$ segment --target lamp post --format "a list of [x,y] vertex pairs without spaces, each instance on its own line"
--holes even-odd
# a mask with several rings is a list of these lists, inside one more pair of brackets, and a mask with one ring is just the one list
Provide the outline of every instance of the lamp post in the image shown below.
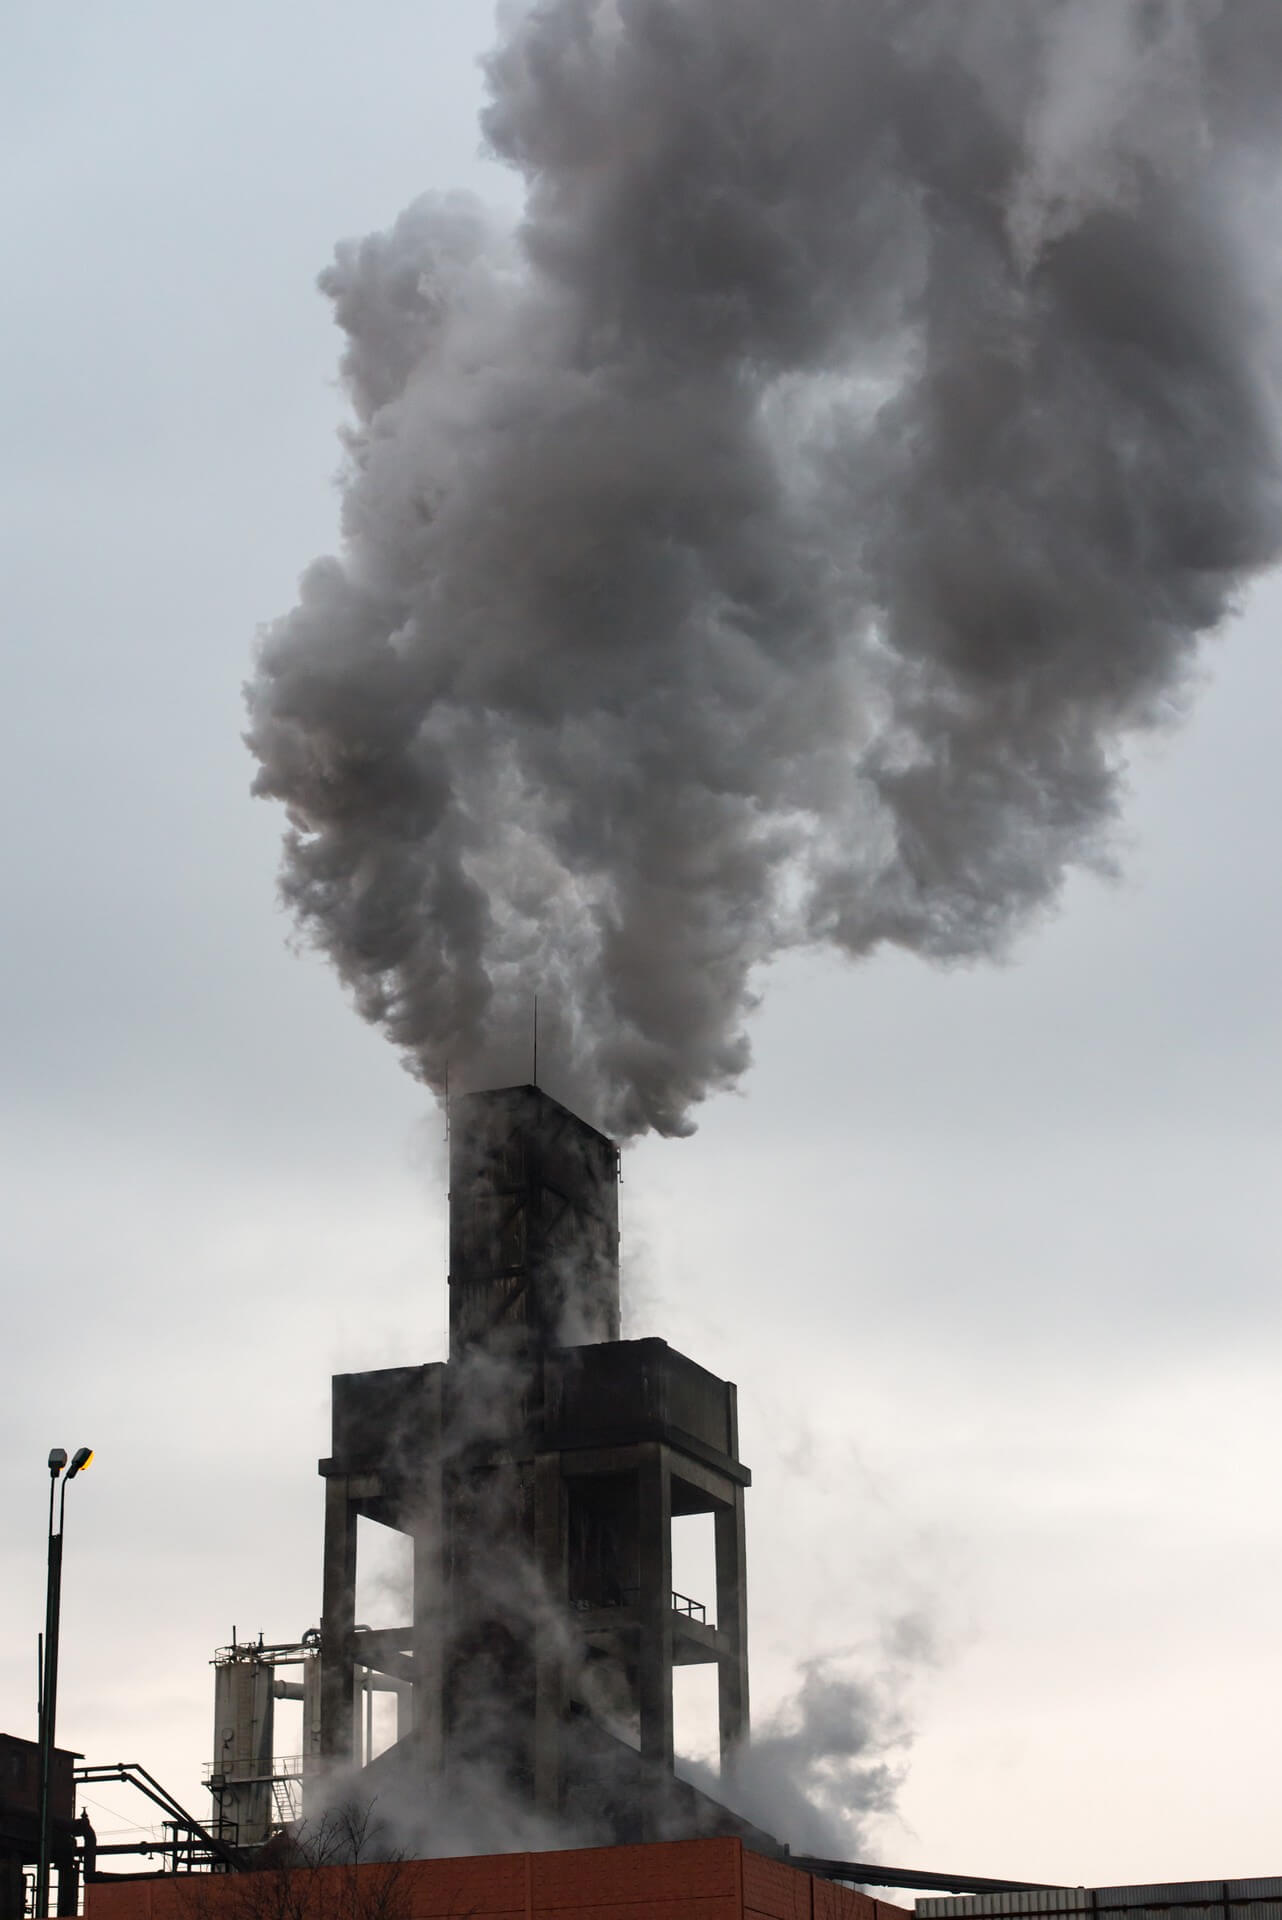
[[[47,1459],[50,1476],[46,1616],[41,1675],[39,1728],[40,1774],[38,1869],[35,1912],[42,1918],[48,1914],[52,1829],[51,1777],[55,1735],[62,1554],[66,1485],[90,1464],[94,1454],[90,1448],[78,1448],[68,1467],[66,1449],[54,1448]],[[60,1482],[56,1532],[54,1525],[55,1492]]]

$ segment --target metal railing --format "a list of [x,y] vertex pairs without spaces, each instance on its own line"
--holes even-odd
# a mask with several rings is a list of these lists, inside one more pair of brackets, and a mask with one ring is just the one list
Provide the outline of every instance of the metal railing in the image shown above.
[[[641,1594],[638,1586],[623,1587],[611,1586],[594,1596],[577,1598],[573,1603],[575,1610],[580,1612],[632,1608]],[[670,1595],[672,1611],[699,1624],[707,1625],[707,1611],[704,1603],[674,1590]]]

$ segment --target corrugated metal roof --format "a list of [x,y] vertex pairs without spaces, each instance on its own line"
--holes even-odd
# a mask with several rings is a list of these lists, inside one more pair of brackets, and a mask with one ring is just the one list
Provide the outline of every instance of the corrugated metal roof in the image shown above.
[[1015,1916],[1082,1912],[1090,1907],[1089,1891],[1078,1888],[994,1893],[981,1895],[936,1897],[916,1900],[915,1909],[921,1920],[947,1920],[948,1916],[982,1915]]
[[[1178,1920],[1225,1920],[1225,1908],[1222,1900],[1208,1901],[1201,1897],[1192,1900],[1184,1899],[1176,1892],[1170,1900],[1152,1901],[1147,1904],[1121,1903],[1110,1897],[1106,1902],[1102,1893],[1097,1911],[1108,1920],[1157,1920],[1172,1920],[1172,1916],[1178,1916]],[[1109,1890],[1111,1896],[1117,1890]]]
[[1096,1904],[1101,1908],[1166,1907],[1172,1905],[1218,1904],[1222,1902],[1224,1881],[1208,1882],[1182,1882],[1100,1888],[1096,1890]]
[[914,1903],[918,1920],[980,1920],[980,1916],[1001,1916],[1005,1920],[1022,1920],[1033,1916],[1082,1912],[1125,1913],[1127,1920],[1169,1920],[1172,1909],[1178,1909],[1182,1920],[1223,1920],[1228,1906],[1228,1920],[1282,1920],[1282,1876],[1224,1881],[1155,1883],[1094,1889],[1079,1888],[922,1898]]

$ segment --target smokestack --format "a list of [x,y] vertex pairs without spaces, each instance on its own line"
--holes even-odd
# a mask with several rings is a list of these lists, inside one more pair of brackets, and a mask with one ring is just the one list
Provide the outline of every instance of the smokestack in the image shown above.
[[[327,1484],[319,1688],[322,1795],[348,1784],[361,1745],[352,1707],[358,1668],[387,1675],[413,1696],[402,1738],[364,1772],[385,1813],[433,1850],[735,1833],[775,1842],[675,1772],[674,1670],[701,1662],[715,1671],[720,1749],[727,1766],[748,1736],[746,1492],[752,1477],[739,1455],[736,1388],[658,1339],[620,1339],[616,1147],[536,1086],[515,1086],[450,1100],[450,1360],[336,1376],[333,1385],[333,1453],[319,1465]],[[360,1627],[356,1607],[360,1519],[399,1529],[413,1541],[406,1621],[394,1628]],[[714,1590],[703,1600],[673,1593],[673,1515],[710,1517]]]
[[527,1085],[457,1097],[450,1101],[450,1358],[458,1361],[477,1344],[503,1352],[508,1359],[536,1359],[553,1348],[620,1338],[618,1242],[618,1155],[614,1144],[536,1087]]
[[510,11],[488,70],[487,140],[526,188],[515,232],[464,197],[426,196],[384,233],[342,244],[320,281],[347,339],[342,368],[351,400],[341,555],[308,568],[297,607],[266,631],[248,697],[257,789],[289,809],[282,892],[356,999],[431,1087],[513,1081],[526,1057],[531,992],[562,1009],[544,1033],[560,1091],[614,1134],[689,1131],[693,1106],[746,1069],[746,1025],[766,963],[789,947],[823,945],[856,959],[889,944],[938,960],[992,955],[1055,898],[1072,867],[1106,861],[1131,739],[1180,710],[1208,636],[1279,549],[1279,457],[1267,293],[1252,225],[1273,231],[1282,87],[1282,16],[1273,0],[860,0],[628,0],[544,0]]

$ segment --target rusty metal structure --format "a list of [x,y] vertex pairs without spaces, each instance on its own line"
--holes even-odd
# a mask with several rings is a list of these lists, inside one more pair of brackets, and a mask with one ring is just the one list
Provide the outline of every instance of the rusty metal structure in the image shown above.
[[[397,1741],[373,1765],[426,1783],[462,1766],[487,1766],[544,1814],[585,1813],[618,1840],[743,1827],[673,1776],[673,1668],[689,1662],[716,1666],[722,1756],[748,1731],[748,1688],[744,1496],[751,1476],[739,1458],[735,1388],[657,1339],[621,1340],[615,1145],[533,1085],[457,1097],[450,1105],[449,1361],[341,1375],[333,1379],[333,1452],[319,1464],[326,1486],[319,1743],[324,1764],[347,1768],[360,1761],[359,1676],[380,1675],[405,1690]],[[413,1543],[413,1598],[400,1625],[374,1630],[356,1623],[357,1525],[362,1517],[400,1531]],[[672,1518],[696,1512],[714,1516],[716,1582],[715,1622],[672,1590]]]
[[[40,1744],[0,1733],[0,1920],[21,1920],[26,1910],[28,1867],[33,1885],[40,1852]],[[50,1775],[52,1859],[57,1884],[56,1911],[59,1916],[75,1915],[78,1910],[80,1876],[74,1796],[74,1772],[79,1755],[56,1747],[52,1749]]]

